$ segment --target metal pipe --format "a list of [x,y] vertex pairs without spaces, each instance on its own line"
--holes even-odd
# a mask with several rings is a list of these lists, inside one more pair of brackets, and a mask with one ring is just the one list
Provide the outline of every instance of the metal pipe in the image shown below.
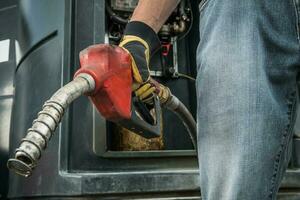
[[48,143],[59,124],[63,116],[65,111],[72,102],[79,97],[84,94],[93,91],[95,87],[95,81],[91,75],[83,73],[78,75],[75,79],[60,89],[48,100],[44,103],[42,111],[38,112],[38,117],[33,122],[32,127],[28,129],[26,137],[22,139],[19,148],[16,149],[15,154],[15,158],[9,159],[7,163],[8,168],[14,171],[18,174],[27,177],[31,175],[33,170],[46,147]]
[[107,2],[105,6],[107,13],[108,11],[108,13],[112,20],[120,24],[125,25],[129,22],[129,20],[124,18],[123,18],[115,13],[108,4]]
[[178,24],[175,22],[174,21],[173,27],[173,31],[176,33],[183,33],[186,29],[186,22],[184,20],[180,20]]

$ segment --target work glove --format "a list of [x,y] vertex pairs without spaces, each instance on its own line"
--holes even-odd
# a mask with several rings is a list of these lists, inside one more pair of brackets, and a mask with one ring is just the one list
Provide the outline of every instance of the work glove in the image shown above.
[[160,100],[160,103],[163,104],[168,100],[171,94],[169,88],[161,84],[150,77],[149,81],[148,81],[138,88],[135,92],[136,96],[138,96],[140,100],[148,104],[152,105],[153,103],[154,92],[156,94],[157,94]]
[[159,93],[160,89],[155,87],[162,86],[158,82],[153,83],[154,80],[150,78],[149,62],[151,57],[160,47],[160,42],[157,35],[154,30],[143,22],[133,21],[128,23],[125,29],[123,37],[119,45],[121,47],[128,52],[131,57],[132,63],[132,70],[134,82],[133,86],[133,90],[140,100],[147,102],[151,102],[150,101],[153,96],[153,93],[161,94],[163,93]]

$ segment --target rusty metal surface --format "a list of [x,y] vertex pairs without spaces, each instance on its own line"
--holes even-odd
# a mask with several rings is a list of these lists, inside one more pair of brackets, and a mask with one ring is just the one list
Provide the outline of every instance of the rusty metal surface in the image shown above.
[[[113,131],[114,136],[113,143],[113,150],[120,151],[144,151],[159,150],[163,150],[164,148],[163,125],[163,120],[161,116],[160,125],[160,136],[158,137],[148,139],[141,136],[136,133],[125,128],[119,125],[116,125]],[[155,115],[152,112],[153,116]]]
[[143,151],[156,150],[160,150],[164,149],[163,134],[162,132],[160,136],[160,137],[155,138],[147,139],[127,129],[120,126],[117,126],[114,131],[115,137],[116,138],[114,141],[115,150],[120,151]]

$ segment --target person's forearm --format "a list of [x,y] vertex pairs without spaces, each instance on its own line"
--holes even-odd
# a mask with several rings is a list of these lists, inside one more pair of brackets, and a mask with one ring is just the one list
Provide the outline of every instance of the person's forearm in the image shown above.
[[140,21],[148,25],[157,33],[169,16],[176,7],[180,0],[139,0],[139,2],[136,8],[130,21]]

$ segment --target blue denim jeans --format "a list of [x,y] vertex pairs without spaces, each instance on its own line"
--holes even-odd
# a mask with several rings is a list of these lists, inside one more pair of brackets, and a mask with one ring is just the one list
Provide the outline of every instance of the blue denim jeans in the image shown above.
[[197,119],[201,192],[203,200],[259,200],[276,199],[276,195],[289,160],[293,128],[298,96],[296,80],[300,63],[299,42],[298,12],[299,0],[205,0],[200,5],[200,41],[197,51],[197,94],[198,108]]

